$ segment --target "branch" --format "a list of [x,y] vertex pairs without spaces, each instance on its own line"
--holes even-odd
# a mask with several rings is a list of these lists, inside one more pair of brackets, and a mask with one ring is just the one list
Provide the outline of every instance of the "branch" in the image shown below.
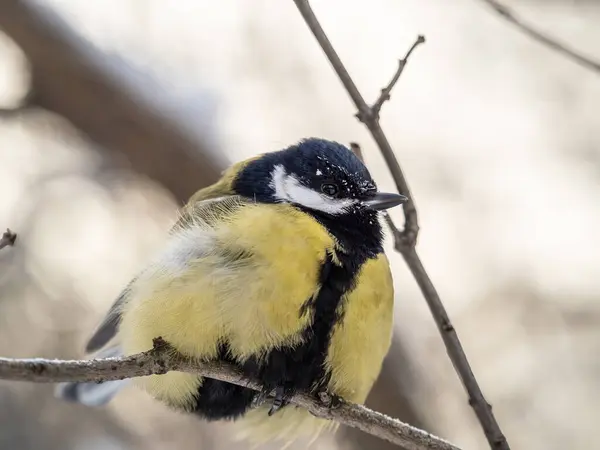
[[525,34],[544,45],[570,59],[576,63],[588,69],[598,72],[600,72],[600,63],[593,60],[570,48],[526,23],[512,12],[509,8],[496,0],[481,0],[485,3],[506,20],[515,26]]
[[[405,225],[403,231],[399,231],[388,214],[383,216],[392,231],[396,250],[401,253],[427,302],[454,367],[469,397],[469,403],[473,408],[491,448],[498,450],[510,450],[509,445],[498,424],[476,380],[458,337],[439,295],[425,269],[416,250],[416,245],[419,228],[416,207],[406,180],[389,142],[379,123],[379,111],[381,100],[376,101],[373,107],[369,107],[358,90],[321,26],[307,0],[293,0],[303,18],[330,62],[358,110],[357,117],[367,127],[382,153],[400,193],[410,198],[404,206]],[[404,59],[404,63],[388,87],[381,93],[387,98],[398,79],[411,52],[425,38],[419,37]]]
[[9,229],[7,229],[2,235],[0,239],[0,250],[8,246],[14,246],[15,242],[17,238],[17,234],[13,232]]
[[[260,391],[262,387],[257,381],[247,379],[237,368],[227,364],[218,362],[195,362],[177,353],[160,337],[154,340],[154,348],[146,352],[126,357],[71,361],[39,359],[18,359],[0,358],[0,379],[45,383],[68,382],[99,382],[166,373],[170,371],[177,371],[193,373]],[[291,401],[295,404],[306,409],[315,416],[337,422],[352,427],[402,446],[409,450],[460,450],[459,448],[438,437],[362,406],[341,401],[340,405],[333,408],[329,407],[329,399],[325,398],[321,400],[305,394],[296,394]]]
[[[425,38],[423,35],[419,35],[416,40],[407,52],[404,58],[399,60],[399,66],[391,81],[386,87],[382,89],[379,97],[371,108],[371,114],[379,118],[379,113],[384,102],[390,100],[391,96],[391,91],[399,79],[408,61],[408,59],[418,45],[425,43]],[[362,121],[362,118],[358,118]]]

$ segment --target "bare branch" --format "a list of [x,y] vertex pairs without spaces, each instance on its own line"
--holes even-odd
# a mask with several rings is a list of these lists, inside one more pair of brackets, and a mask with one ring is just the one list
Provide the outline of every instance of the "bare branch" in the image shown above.
[[[392,231],[396,250],[401,253],[428,304],[444,343],[448,354],[469,397],[469,403],[473,408],[491,448],[498,450],[510,450],[509,445],[496,420],[476,380],[457,334],[451,322],[439,295],[425,269],[416,251],[416,244],[419,229],[417,211],[406,180],[389,142],[380,125],[378,111],[374,112],[366,103],[326,35],[307,0],[293,0],[308,26],[336,72],[358,110],[357,116],[367,127],[382,153],[400,193],[410,198],[404,206],[405,223],[403,232],[397,229],[389,215],[383,216]],[[402,73],[399,69],[400,74],[387,86],[391,90]],[[418,38],[404,60],[406,60],[414,48],[420,43]],[[359,145],[355,145],[353,151],[357,151],[361,154]],[[374,105],[379,105],[380,99]]]
[[534,27],[526,23],[512,12],[509,8],[496,0],[481,0],[507,21],[511,23],[525,34],[544,45],[570,59],[576,63],[588,69],[598,72],[600,72],[600,63],[589,58],[559,42],[555,39],[538,30]]
[[17,238],[17,234],[13,232],[9,229],[7,229],[3,234],[1,238],[0,239],[0,249],[1,249],[7,246],[12,246],[14,245]]
[[[392,219],[387,211],[382,211],[381,214],[386,222],[392,233],[393,238],[396,245],[402,240],[402,232],[397,228]],[[350,147],[351,149],[361,161],[365,162],[363,155],[362,150],[359,144],[355,142],[351,142]],[[414,44],[412,48],[416,47]]]
[[404,58],[399,60],[399,65],[397,70],[389,84],[381,90],[381,94],[377,100],[371,108],[371,115],[376,115],[374,116],[379,117],[379,113],[384,102],[390,100],[391,96],[391,92],[401,75],[408,61],[408,59],[417,46],[421,44],[425,43],[425,38],[423,35],[419,35],[413,44],[407,52]]
[[[263,388],[257,381],[247,379],[237,368],[227,364],[218,362],[205,363],[193,361],[178,354],[165,342],[160,337],[154,341],[154,348],[147,352],[127,357],[74,361],[38,359],[18,359],[0,358],[0,379],[46,383],[68,382],[99,382],[166,373],[170,371],[188,372],[246,387],[259,391]],[[341,423],[405,447],[409,450],[460,450],[459,448],[429,433],[359,405],[343,402],[333,409],[317,398],[306,394],[297,394],[292,399],[292,403],[304,408],[316,416]]]
[[364,159],[363,155],[362,150],[359,144],[355,142],[352,142],[348,145],[350,145],[350,148],[357,157],[364,163]]

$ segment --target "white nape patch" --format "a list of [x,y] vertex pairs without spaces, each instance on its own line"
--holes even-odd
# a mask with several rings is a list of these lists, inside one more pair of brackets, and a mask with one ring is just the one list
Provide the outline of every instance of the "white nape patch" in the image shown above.
[[322,173],[320,169],[317,169],[316,174],[318,176],[322,175]]
[[301,184],[297,178],[292,175],[287,174],[282,165],[276,165],[272,173],[272,179],[270,186],[274,189],[276,198],[282,201],[299,204],[308,208],[334,215],[343,213],[352,205],[357,203],[357,200],[347,199],[334,199],[313,190]]

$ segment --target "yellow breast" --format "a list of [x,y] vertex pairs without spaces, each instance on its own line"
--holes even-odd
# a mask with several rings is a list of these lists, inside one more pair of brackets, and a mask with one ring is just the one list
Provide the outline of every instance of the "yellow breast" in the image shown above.
[[380,254],[377,259],[370,259],[362,267],[359,273],[355,289],[347,295],[344,301],[343,322],[335,326],[331,339],[326,363],[332,375],[329,386],[330,390],[345,399],[354,402],[363,403],[380,372],[383,360],[389,349],[391,342],[393,323],[393,282],[388,260],[385,254]]
[[[336,326],[332,335],[326,361],[327,369],[332,373],[328,389],[348,401],[363,404],[380,372],[383,361],[390,347],[393,323],[393,287],[389,264],[386,255],[382,254],[376,259],[368,260],[362,267],[357,279],[356,288],[344,298],[344,321]],[[315,417],[302,408],[287,408],[265,420],[268,406],[249,411],[239,424],[241,435],[259,444],[275,438],[291,442],[294,438],[304,435],[315,437],[324,431],[337,429],[337,423]]]
[[232,314],[227,318],[229,343],[233,354],[243,359],[257,353],[257,349],[269,349],[285,344],[295,344],[300,337],[300,333],[306,326],[310,318],[307,314],[301,317],[299,313],[303,304],[317,292],[320,268],[328,250],[334,249],[334,241],[324,228],[309,216],[286,204],[249,207],[225,229],[218,238],[229,246],[247,249],[251,256],[246,270],[240,270],[241,278],[230,281],[235,287],[235,292],[229,292],[220,299],[227,304],[227,310]]
[[[320,267],[328,249],[333,249],[334,241],[324,228],[309,216],[286,204],[267,205],[250,203],[244,205],[210,225],[189,221],[191,227],[176,233],[156,264],[136,281],[123,311],[119,334],[124,353],[131,354],[150,349],[154,337],[161,336],[183,354],[202,359],[216,358],[220,343],[227,340],[232,355],[242,360],[272,348],[297,343],[310,317],[299,313],[303,304],[317,292]],[[145,378],[141,383],[153,396],[176,406],[191,404],[200,382],[197,376],[180,373]]]

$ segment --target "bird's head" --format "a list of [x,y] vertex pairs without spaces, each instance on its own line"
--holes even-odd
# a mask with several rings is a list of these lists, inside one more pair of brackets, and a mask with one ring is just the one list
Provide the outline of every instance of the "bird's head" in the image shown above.
[[235,178],[233,184],[233,190],[238,194],[255,199],[259,202],[275,203],[288,202],[316,212],[332,216],[352,214],[362,210],[370,211],[383,210],[402,204],[408,199],[401,194],[379,192],[366,167],[356,155],[346,147],[338,143],[322,139],[310,138],[282,150],[264,154],[245,164]]

